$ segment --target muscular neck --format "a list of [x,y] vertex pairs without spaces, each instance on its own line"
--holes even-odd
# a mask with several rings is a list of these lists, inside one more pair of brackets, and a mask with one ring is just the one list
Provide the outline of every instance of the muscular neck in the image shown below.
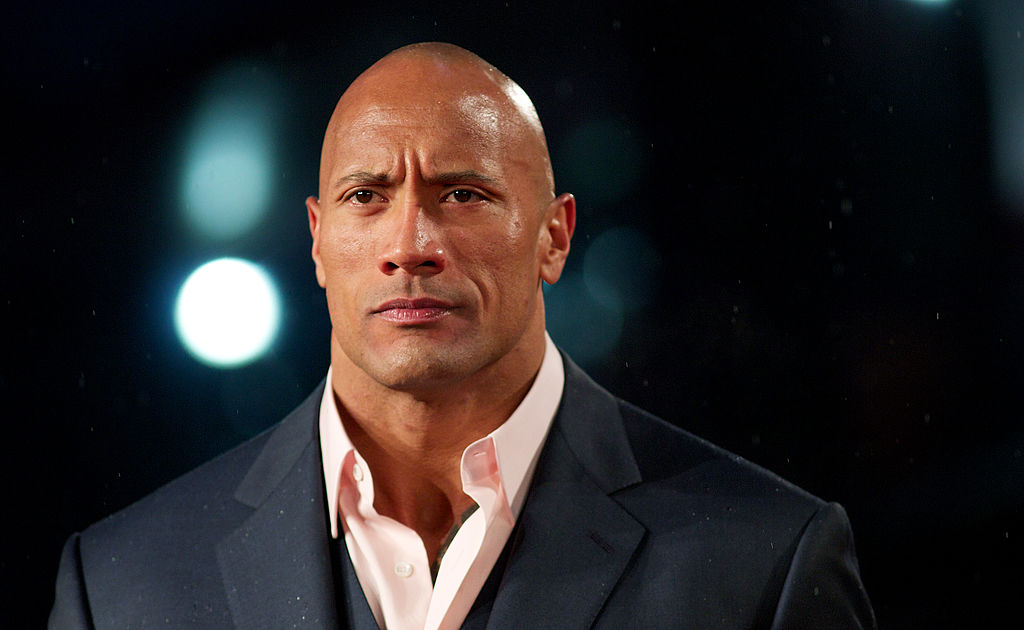
[[508,418],[526,395],[543,359],[544,348],[542,335],[538,349],[533,349],[510,370],[498,364],[459,382],[413,392],[390,389],[370,378],[350,362],[336,343],[332,343],[332,369],[335,398],[347,435],[372,470],[376,511],[408,526],[419,534],[432,563],[452,528],[475,502],[462,491],[460,460],[466,446],[490,433]]

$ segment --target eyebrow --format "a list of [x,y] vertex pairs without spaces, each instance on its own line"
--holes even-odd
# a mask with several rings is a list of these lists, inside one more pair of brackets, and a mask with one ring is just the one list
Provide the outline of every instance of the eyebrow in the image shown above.
[[[462,182],[474,182],[494,186],[500,186],[499,180],[474,170],[463,170],[440,173],[425,179],[425,183],[429,185],[435,185],[456,184]],[[366,185],[370,184],[387,185],[393,181],[387,173],[374,173],[366,171],[355,171],[336,180],[333,187],[336,190],[347,184],[361,184]]]
[[333,188],[336,190],[347,184],[387,184],[391,181],[389,177],[386,173],[374,173],[366,171],[356,171],[340,178],[335,181]]
[[426,184],[456,184],[462,182],[473,182],[495,186],[499,186],[499,180],[474,170],[464,170],[462,171],[457,171],[441,173],[429,178],[425,178]]

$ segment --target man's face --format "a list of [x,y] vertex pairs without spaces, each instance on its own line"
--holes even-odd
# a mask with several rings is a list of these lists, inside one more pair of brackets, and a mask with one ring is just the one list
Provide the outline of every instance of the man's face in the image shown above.
[[403,89],[373,86],[345,96],[330,127],[324,149],[319,200],[307,200],[318,279],[326,290],[335,346],[353,366],[394,390],[455,383],[518,351],[526,331],[544,331],[540,280],[556,281],[565,257],[551,267],[551,194],[539,177],[532,153],[519,138],[499,97],[468,91],[457,93],[410,81]]

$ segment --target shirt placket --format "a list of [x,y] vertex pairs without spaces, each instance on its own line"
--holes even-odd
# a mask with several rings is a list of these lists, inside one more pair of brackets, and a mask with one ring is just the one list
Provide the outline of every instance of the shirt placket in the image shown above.
[[347,526],[358,548],[366,552],[367,568],[372,572],[372,580],[381,587],[375,590],[376,605],[375,615],[382,627],[388,630],[421,630],[424,626],[433,588],[428,560],[422,542],[416,532],[395,520],[377,513],[373,506],[373,481],[369,469],[355,451],[343,469],[343,476],[349,488],[342,500],[352,517],[346,518]]

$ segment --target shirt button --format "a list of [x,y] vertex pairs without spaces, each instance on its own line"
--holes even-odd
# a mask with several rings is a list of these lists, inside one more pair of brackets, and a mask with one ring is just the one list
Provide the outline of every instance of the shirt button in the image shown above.
[[362,481],[363,477],[363,472],[360,465],[357,463],[353,465],[352,474],[353,478],[357,481]]
[[404,578],[410,577],[413,573],[414,568],[412,564],[404,561],[401,561],[395,564],[394,570],[397,576]]

